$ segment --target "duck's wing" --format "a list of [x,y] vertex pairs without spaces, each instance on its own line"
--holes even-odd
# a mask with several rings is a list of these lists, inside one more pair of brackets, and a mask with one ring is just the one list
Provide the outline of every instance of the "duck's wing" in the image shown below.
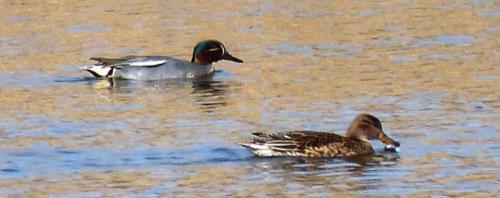
[[290,131],[290,132],[266,134],[264,133],[252,133],[257,138],[254,138],[253,142],[249,144],[243,144],[241,145],[251,149],[255,154],[265,156],[307,156],[309,151],[313,151],[329,144],[336,143],[341,143],[344,141],[344,137],[333,133],[308,131]]
[[125,57],[113,59],[113,58],[94,57],[90,59],[93,60],[98,61],[97,65],[111,67],[119,69],[125,67],[129,66],[138,67],[154,67],[159,66],[166,63],[173,58],[162,56],[127,56]]
[[260,138],[263,138],[267,144],[273,148],[287,150],[285,149],[302,150],[309,148],[320,147],[331,143],[338,142],[342,142],[345,137],[332,133],[326,132],[304,131],[289,131],[291,132],[274,133],[270,134],[258,133],[252,133],[257,137],[259,137],[254,140],[258,140]]
[[93,57],[89,59],[92,60],[99,62],[97,63],[99,64],[106,65],[110,65],[121,62],[126,61],[127,61],[126,57],[122,58],[111,58],[97,57]]

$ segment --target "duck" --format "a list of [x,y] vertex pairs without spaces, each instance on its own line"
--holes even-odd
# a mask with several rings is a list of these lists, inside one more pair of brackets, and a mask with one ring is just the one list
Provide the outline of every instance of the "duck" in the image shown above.
[[300,157],[348,157],[362,155],[373,154],[374,150],[369,140],[378,140],[387,145],[385,149],[399,148],[400,144],[391,138],[383,131],[381,121],[375,116],[368,114],[358,114],[351,123],[347,131],[346,136],[344,136],[329,132],[320,132],[303,130],[274,133],[252,133],[255,137],[251,143],[240,143],[240,145],[250,150],[254,155],[258,156],[275,157],[279,156]]
[[146,81],[173,79],[190,79],[209,75],[215,72],[212,63],[222,60],[232,61],[238,63],[243,63],[243,60],[233,56],[228,52],[222,42],[215,40],[205,40],[196,44],[193,50],[191,62],[167,56],[127,56],[119,58],[114,58],[92,57],[91,60],[97,61],[97,63],[80,67],[80,69],[87,71],[97,78],[105,78],[124,79]]

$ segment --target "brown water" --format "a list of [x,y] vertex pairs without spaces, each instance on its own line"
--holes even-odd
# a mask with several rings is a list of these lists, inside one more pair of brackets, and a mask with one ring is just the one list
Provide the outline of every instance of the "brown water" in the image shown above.
[[[109,196],[255,196],[389,196],[497,196],[500,191],[500,127],[499,121],[500,49],[500,3],[492,0],[446,1],[310,1],[306,3],[261,1],[226,2],[148,1],[35,1],[1,0],[0,9],[0,196],[63,196],[86,197]],[[251,132],[302,129],[334,131],[343,134],[354,115],[363,112],[372,113],[382,120],[387,133],[402,144],[400,154],[382,152],[382,143],[373,142],[377,152],[374,156],[360,159],[256,158],[235,143],[248,141]],[[107,81],[94,80],[76,67],[90,63],[91,56],[167,55],[189,60],[195,42],[210,38],[221,40],[232,54],[245,60],[244,65],[221,61],[215,65],[220,71],[211,79],[199,82],[183,81],[148,82],[118,81],[110,88]]]

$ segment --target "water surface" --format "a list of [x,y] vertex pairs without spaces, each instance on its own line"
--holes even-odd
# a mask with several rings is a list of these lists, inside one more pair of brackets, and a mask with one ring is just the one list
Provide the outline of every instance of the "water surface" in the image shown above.
[[[246,1],[221,4],[171,1],[122,1],[115,3],[96,1],[59,1],[41,2],[29,1],[3,1],[0,6],[0,98],[0,196],[98,197],[103,196],[237,196],[246,197],[321,196],[496,196],[500,190],[499,102],[500,64],[499,5],[494,1],[482,0],[460,1],[428,1],[340,2],[318,1],[298,2]],[[249,141],[251,132],[303,129],[344,133],[352,119],[359,113],[370,113],[380,118],[387,133],[402,144],[400,154],[384,152],[382,143],[374,142],[375,155],[352,158],[256,158],[236,143]],[[243,59],[245,63],[218,62],[214,65],[219,71],[213,77],[198,80],[142,82],[121,80],[113,81],[94,79],[76,67],[91,63],[90,56],[167,55],[189,60],[192,48],[198,40],[220,39],[232,54]]]

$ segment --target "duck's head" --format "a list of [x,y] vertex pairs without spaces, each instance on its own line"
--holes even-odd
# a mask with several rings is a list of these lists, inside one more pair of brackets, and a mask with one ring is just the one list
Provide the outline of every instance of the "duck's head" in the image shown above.
[[227,60],[239,63],[243,63],[243,60],[240,59],[233,56],[228,53],[225,47],[220,41],[214,40],[206,40],[201,42],[200,42],[194,47],[192,56],[191,63],[195,63],[205,65],[207,65],[220,60]]
[[367,142],[371,140],[377,139],[387,145],[391,145],[395,147],[399,147],[400,143],[394,140],[385,134],[382,128],[382,125],[379,119],[372,115],[368,114],[360,114],[352,121],[349,127],[346,135],[347,137]]

